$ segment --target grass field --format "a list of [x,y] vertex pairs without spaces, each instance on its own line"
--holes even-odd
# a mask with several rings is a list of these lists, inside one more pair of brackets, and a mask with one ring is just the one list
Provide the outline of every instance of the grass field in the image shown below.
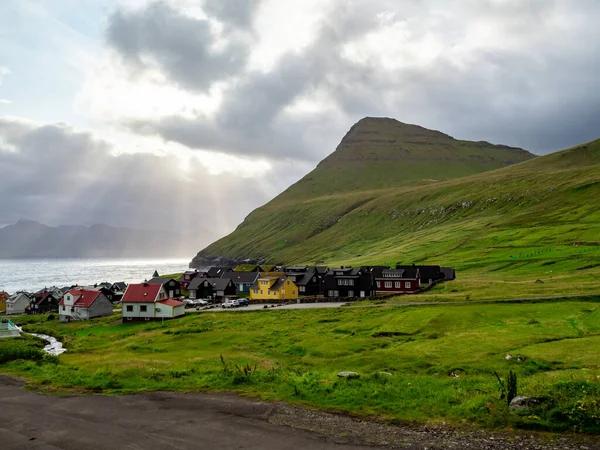
[[[63,325],[43,317],[29,319],[25,329],[51,334],[62,339],[69,350],[56,361],[32,361],[16,360],[0,365],[1,372],[27,377],[34,385],[49,390],[80,390],[115,394],[157,390],[196,391],[228,390],[262,398],[349,412],[367,416],[376,415],[391,421],[442,421],[496,427],[515,427],[600,433],[600,301],[558,301],[553,303],[436,305],[413,307],[343,307],[338,309],[288,310],[235,313],[228,312],[191,314],[179,320],[162,323],[120,324],[117,317]],[[500,396],[495,371],[504,380],[512,369],[518,376],[518,394],[546,398],[541,406],[521,412],[511,412]],[[346,370],[359,372],[358,379],[339,379],[336,373]],[[1,343],[0,348],[16,344]]]

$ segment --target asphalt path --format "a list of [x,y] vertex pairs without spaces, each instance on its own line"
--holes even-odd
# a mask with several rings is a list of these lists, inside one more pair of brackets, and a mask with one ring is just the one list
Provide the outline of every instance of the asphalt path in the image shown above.
[[250,400],[227,394],[194,394],[152,393],[121,396],[68,396],[46,395],[27,391],[17,382],[7,377],[0,376],[0,450],[31,449],[63,449],[67,450],[104,449],[110,450],[121,449],[211,449],[318,449],[359,450],[373,448],[347,444],[321,434],[270,423],[268,419],[274,406],[268,403]]

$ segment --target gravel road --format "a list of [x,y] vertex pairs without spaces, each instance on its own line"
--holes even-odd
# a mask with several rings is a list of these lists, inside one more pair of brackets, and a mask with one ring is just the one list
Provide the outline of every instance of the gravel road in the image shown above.
[[471,428],[454,428],[443,425],[395,426],[359,420],[347,416],[314,411],[279,403],[268,403],[244,398],[231,394],[201,394],[151,393],[121,396],[94,396],[90,395],[68,396],[48,395],[24,390],[20,381],[0,375],[0,446],[2,450],[25,449],[223,449],[322,449],[351,450],[384,448],[441,450],[445,449],[600,450],[600,440],[594,437],[571,435],[558,436],[520,432],[488,432]]

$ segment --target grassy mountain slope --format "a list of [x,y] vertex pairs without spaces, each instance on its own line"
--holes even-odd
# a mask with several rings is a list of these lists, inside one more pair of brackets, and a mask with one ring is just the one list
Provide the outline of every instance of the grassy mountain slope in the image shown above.
[[434,183],[440,181],[462,177],[503,167],[532,158],[532,154],[521,149],[487,143],[457,140],[438,131],[429,130],[416,125],[405,124],[393,119],[385,118],[365,118],[353,125],[333,153],[319,163],[314,170],[275,199],[275,203],[284,200],[313,198],[336,193],[362,191],[366,189],[379,189],[400,186],[410,186]]
[[[576,292],[598,292],[600,288],[600,212],[597,205],[600,194],[600,140],[500,169],[457,179],[422,185],[358,190],[301,199],[289,198],[284,194],[250,214],[235,232],[208,247],[200,254],[236,257],[249,257],[288,262],[314,262],[320,259],[327,264],[428,263],[455,266],[461,274],[458,281],[439,288],[445,296],[456,297],[470,291],[481,293],[480,297],[495,297],[509,292],[514,296]],[[495,281],[501,281],[503,292],[487,292]],[[533,285],[539,277],[544,282]]]

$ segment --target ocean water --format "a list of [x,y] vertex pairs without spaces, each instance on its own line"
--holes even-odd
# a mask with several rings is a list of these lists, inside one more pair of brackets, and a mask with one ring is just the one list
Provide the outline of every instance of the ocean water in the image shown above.
[[0,260],[0,291],[13,293],[19,290],[36,291],[45,287],[55,286],[60,287],[77,284],[82,285],[90,285],[104,281],[113,282],[124,281],[128,283],[135,282],[141,282],[151,277],[156,269],[160,274],[177,273],[187,270],[190,259],[150,260],[94,259],[60,259]]

